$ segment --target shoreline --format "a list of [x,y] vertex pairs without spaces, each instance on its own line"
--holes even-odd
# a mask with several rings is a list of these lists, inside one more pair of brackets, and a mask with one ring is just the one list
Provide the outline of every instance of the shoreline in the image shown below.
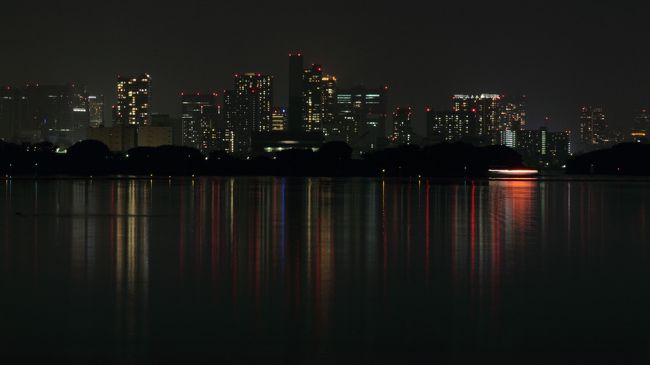
[[650,182],[650,176],[610,175],[571,175],[555,174],[545,175],[543,173],[535,177],[471,177],[409,176],[324,176],[297,175],[248,175],[174,175],[169,176],[147,175],[100,175],[96,176],[68,175],[46,175],[40,176],[18,175],[12,176],[6,175],[0,177],[0,181],[55,181],[76,180],[95,181],[126,180],[155,180],[159,181],[182,180],[225,179],[235,178],[240,179],[250,178],[255,179],[263,178],[280,179],[317,179],[350,180],[362,179],[373,180],[408,181],[414,180],[419,181],[448,182],[465,182],[514,181],[559,182]]

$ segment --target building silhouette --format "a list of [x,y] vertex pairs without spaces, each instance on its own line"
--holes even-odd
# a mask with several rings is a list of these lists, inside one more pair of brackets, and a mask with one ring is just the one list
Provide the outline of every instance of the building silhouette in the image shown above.
[[104,95],[88,95],[89,120],[89,127],[96,128],[104,124]]
[[336,116],[333,124],[330,128],[329,140],[341,140],[346,142],[357,151],[370,151],[387,146],[386,129],[387,107],[387,87],[375,88],[367,88],[363,86],[357,86],[352,88],[338,88],[336,92]]
[[218,105],[218,93],[214,92],[208,93],[181,93],[182,145],[199,149],[203,152],[207,152],[216,147],[217,141],[217,135],[216,131],[218,119],[221,111]]
[[254,133],[271,132],[272,126],[273,78],[259,73],[247,73],[245,74],[236,74],[234,78],[234,89],[224,92],[224,115],[226,123],[226,130],[222,138],[228,140],[228,150],[232,153],[239,155],[249,155],[252,147],[252,137]]
[[580,137],[580,141],[583,146],[588,148],[594,146],[604,145],[608,143],[609,139],[607,135],[608,126],[607,126],[605,113],[602,107],[583,106],[580,111],[579,127]]
[[326,139],[334,138],[339,139],[341,134],[340,126],[336,123],[337,111],[337,80],[336,76],[330,75],[323,75],[322,78],[323,107],[322,124],[322,131]]
[[411,107],[397,107],[392,115],[392,122],[393,130],[392,132],[391,141],[399,145],[412,144],[414,143],[414,135],[412,127],[412,119],[413,115]]
[[23,108],[21,107],[23,103],[23,98],[22,91],[9,85],[0,89],[0,140],[7,141],[14,141],[19,132],[20,124]]
[[455,94],[452,99],[452,111],[470,113],[475,113],[477,118],[476,124],[472,128],[471,132],[472,136],[480,140],[480,144],[494,144],[498,143],[500,127],[502,107],[502,96],[497,94],[485,94],[473,95]]
[[431,108],[426,108],[427,139],[431,143],[454,142],[466,140],[472,137],[471,131],[475,129],[475,125],[477,121],[476,113],[472,112],[454,111],[435,111]]
[[304,115],[303,118],[304,123],[303,126],[305,132],[317,132],[322,130],[322,122],[324,111],[323,105],[324,99],[322,73],[322,66],[317,64],[312,64],[311,66],[304,70],[303,78],[304,86],[303,93],[304,91],[303,99],[304,103],[303,110]]
[[292,133],[299,133],[303,131],[303,119],[304,113],[303,109],[304,103],[304,88],[303,75],[304,71],[303,67],[303,57],[302,53],[289,53],[289,100],[288,131]]

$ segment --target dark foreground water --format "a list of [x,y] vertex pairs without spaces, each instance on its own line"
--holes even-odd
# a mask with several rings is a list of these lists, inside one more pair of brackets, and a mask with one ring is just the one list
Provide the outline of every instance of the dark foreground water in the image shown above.
[[0,181],[0,349],[3,359],[102,363],[399,363],[458,363],[497,360],[503,363],[644,363],[650,350],[650,183],[639,182],[499,181],[447,184],[423,181],[250,178],[188,180],[26,180]]

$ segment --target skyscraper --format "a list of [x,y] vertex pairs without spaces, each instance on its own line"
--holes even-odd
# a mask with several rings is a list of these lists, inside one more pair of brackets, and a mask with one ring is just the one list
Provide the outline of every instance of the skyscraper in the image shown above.
[[314,132],[322,130],[323,109],[323,92],[322,69],[321,65],[313,64],[310,67],[304,70],[304,75],[303,79],[304,83],[304,94],[303,98],[304,102],[303,112],[304,128],[305,132]]
[[88,126],[89,119],[87,94],[83,86],[69,83],[65,85],[49,85],[31,84],[26,86],[20,101],[21,115],[17,136],[17,140],[25,142],[39,142],[45,140],[62,145],[70,145],[83,137],[79,134]]
[[476,124],[476,114],[471,112],[453,111],[435,111],[431,108],[426,108],[427,136],[430,142],[440,143],[441,142],[453,142],[460,141],[471,136],[471,132]]
[[393,113],[392,119],[393,123],[393,131],[391,139],[394,143],[401,145],[406,144],[410,144],[414,143],[414,136],[412,128],[412,111],[411,107],[397,107]]
[[95,128],[100,126],[104,124],[104,99],[103,95],[88,95],[89,115],[89,126]]
[[502,109],[501,105],[502,97],[496,94],[464,95],[458,94],[453,96],[452,101],[452,110],[456,112],[476,113],[477,119],[477,123],[471,132],[473,136],[481,139],[483,144],[493,144],[498,143],[500,124],[500,118]]
[[147,74],[142,74],[138,76],[127,76],[129,77],[118,76],[117,83],[117,104],[114,110],[115,123],[118,125],[126,125],[137,126],[150,124],[150,91],[151,77]]
[[346,142],[357,151],[369,151],[384,147],[386,143],[387,91],[387,87],[369,89],[363,86],[358,86],[349,89],[339,88],[336,92],[336,115],[334,125],[339,134],[339,138],[333,133],[329,139],[340,139]]
[[322,78],[323,105],[322,131],[326,139],[337,138],[341,133],[340,127],[336,124],[337,106],[337,80],[335,76],[329,75],[324,75]]
[[500,105],[501,109],[499,118],[499,130],[504,131],[509,130],[514,131],[522,129],[527,124],[527,104],[525,95],[519,96],[503,96]]
[[594,146],[606,144],[608,142],[606,118],[602,107],[597,107],[585,106],[581,108],[580,119],[580,141],[585,146]]
[[70,128],[59,131],[59,137],[70,142],[70,144],[86,139],[86,131],[90,124],[90,110],[89,97],[85,87],[75,84],[71,84],[72,100],[72,124]]
[[294,133],[299,133],[303,131],[303,122],[304,90],[303,75],[304,71],[303,66],[303,57],[302,53],[289,53],[289,106],[288,131]]
[[210,151],[217,142],[211,139],[214,134],[212,130],[216,127],[217,119],[220,112],[217,102],[218,93],[181,93],[181,100],[182,141],[183,145],[196,148],[205,153]]
[[250,154],[251,144],[252,133],[270,132],[272,127],[272,103],[273,97],[272,93],[273,81],[271,76],[264,75],[257,73],[235,74],[234,90],[228,91],[224,94],[224,112],[228,134],[231,139],[230,148],[231,152],[242,155]]

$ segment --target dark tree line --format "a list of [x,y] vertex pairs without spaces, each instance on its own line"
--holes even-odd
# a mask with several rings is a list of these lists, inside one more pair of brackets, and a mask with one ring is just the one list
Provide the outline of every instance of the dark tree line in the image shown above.
[[248,159],[239,159],[223,151],[213,151],[206,157],[194,148],[176,146],[138,147],[123,153],[112,153],[102,142],[87,140],[71,146],[65,154],[59,154],[51,144],[21,145],[0,142],[0,172],[4,175],[71,175],[80,176],[97,175],[178,176],[203,175],[267,175],[290,176],[409,176],[464,177],[485,177],[490,167],[522,167],[522,157],[514,150],[502,146],[476,147],[466,143],[439,144],[425,147],[413,146],[404,146],[367,153],[360,159],[352,159],[352,149],[344,142],[328,142],[315,152],[310,150],[286,150],[270,156],[259,156]]
[[619,175],[650,176],[650,144],[632,143],[623,143],[610,148],[594,151],[577,156],[567,161],[567,166],[566,173],[571,174]]

